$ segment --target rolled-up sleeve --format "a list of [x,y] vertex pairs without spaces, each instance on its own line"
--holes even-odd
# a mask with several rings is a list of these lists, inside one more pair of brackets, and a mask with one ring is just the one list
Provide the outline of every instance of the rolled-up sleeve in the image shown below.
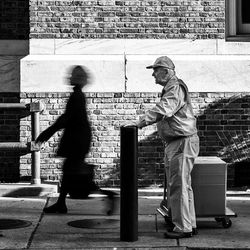
[[140,117],[140,122],[141,124],[150,125],[159,121],[163,119],[167,119],[167,118],[172,116],[185,104],[184,100],[185,98],[185,94],[183,90],[180,86],[181,85],[171,85],[173,86],[165,87],[165,92],[158,103],[151,109],[147,111],[146,111],[145,115],[144,115]]

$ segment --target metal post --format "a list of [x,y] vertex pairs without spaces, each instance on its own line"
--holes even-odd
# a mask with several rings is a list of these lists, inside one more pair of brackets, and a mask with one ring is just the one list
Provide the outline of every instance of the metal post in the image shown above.
[[138,129],[134,126],[128,127],[121,127],[120,150],[120,180],[121,184],[120,205],[120,241],[138,241],[138,201],[137,178],[137,161],[138,155],[137,151],[138,145]]
[[[32,176],[31,183],[34,184],[41,184],[40,173],[40,151],[32,151],[32,163],[31,170]],[[32,141],[36,141],[35,140],[38,136],[40,132],[39,116],[39,112],[37,111],[31,113],[31,126],[32,132],[31,136]]]

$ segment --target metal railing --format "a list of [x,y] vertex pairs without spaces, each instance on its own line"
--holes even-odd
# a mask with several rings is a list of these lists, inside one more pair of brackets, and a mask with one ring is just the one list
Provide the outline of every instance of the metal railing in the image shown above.
[[31,154],[32,159],[31,168],[31,184],[41,184],[40,171],[40,147],[39,147],[35,144],[35,140],[39,134],[40,132],[40,120],[39,118],[40,112],[44,110],[45,105],[41,102],[33,102],[29,104],[21,103],[0,103],[0,109],[24,109],[29,110],[29,111],[31,115],[31,142],[26,143],[20,142],[0,142],[0,150],[27,150],[32,153]]

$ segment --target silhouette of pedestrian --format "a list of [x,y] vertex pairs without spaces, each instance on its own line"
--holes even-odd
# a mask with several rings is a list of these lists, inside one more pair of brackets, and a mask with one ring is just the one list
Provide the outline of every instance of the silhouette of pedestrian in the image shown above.
[[100,192],[108,196],[109,200],[109,208],[107,212],[109,214],[113,213],[114,206],[114,192],[102,190],[97,186],[93,180],[94,178],[94,166],[86,163],[85,158],[90,149],[91,139],[91,127],[87,116],[85,96],[81,89],[89,83],[89,76],[86,71],[82,66],[75,66],[72,71],[71,76],[69,79],[70,85],[74,86],[72,95],[71,94],[67,103],[65,113],[60,116],[53,124],[39,135],[36,140],[36,143],[41,144],[46,141],[56,132],[61,129],[65,129],[61,138],[58,150],[57,155],[65,158],[63,166],[63,174],[61,183],[60,194],[56,203],[51,206],[44,208],[44,213],[67,213],[66,199],[67,193],[73,198],[87,198],[91,192]]

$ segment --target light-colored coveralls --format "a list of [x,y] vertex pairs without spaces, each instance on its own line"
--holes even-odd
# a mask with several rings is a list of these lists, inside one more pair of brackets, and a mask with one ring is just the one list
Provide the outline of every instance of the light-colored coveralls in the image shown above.
[[192,228],[196,228],[196,221],[194,205],[193,191],[191,185],[191,173],[195,159],[198,155],[199,151],[199,137],[197,136],[196,119],[194,116],[187,87],[183,82],[174,75],[167,83],[163,89],[160,101],[151,109],[146,112],[145,115],[140,118],[140,122],[146,126],[157,122],[158,133],[163,140],[165,145],[165,168],[167,180],[167,197],[168,209],[171,211],[172,221],[175,226],[174,229],[175,232],[192,232]]

